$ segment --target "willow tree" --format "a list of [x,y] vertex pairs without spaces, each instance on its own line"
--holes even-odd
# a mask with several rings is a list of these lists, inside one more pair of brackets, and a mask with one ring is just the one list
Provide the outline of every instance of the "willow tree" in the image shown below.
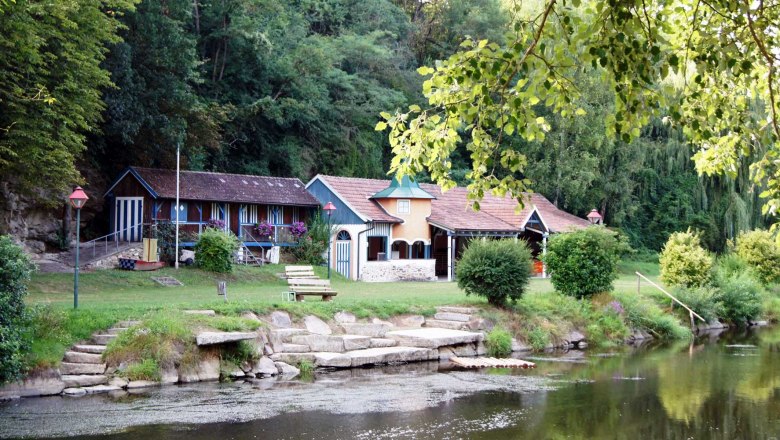
[[545,0],[542,4],[516,4],[513,8],[513,30],[504,41],[465,40],[457,53],[431,67],[419,68],[419,73],[430,76],[422,86],[429,105],[425,110],[412,105],[406,112],[384,113],[378,131],[390,127],[390,142],[395,155],[390,169],[400,175],[426,171],[445,189],[453,186],[450,157],[458,144],[465,143],[472,156],[469,193],[476,206],[486,192],[512,196],[520,202],[531,182],[522,174],[528,159],[504,139],[515,134],[529,141],[543,139],[551,124],[540,114],[541,107],[562,117],[577,117],[587,113],[578,104],[579,91],[574,80],[579,71],[599,71],[605,84],[615,91],[615,103],[605,121],[605,133],[627,143],[640,136],[642,126],[659,117],[680,128],[695,148],[694,159],[698,173],[737,175],[741,159],[759,150],[764,151],[750,166],[752,178],[766,184],[764,213],[775,214],[780,207],[780,133],[778,95],[780,87],[777,70],[780,57],[777,41],[780,1],[741,2],[724,0],[624,1]]

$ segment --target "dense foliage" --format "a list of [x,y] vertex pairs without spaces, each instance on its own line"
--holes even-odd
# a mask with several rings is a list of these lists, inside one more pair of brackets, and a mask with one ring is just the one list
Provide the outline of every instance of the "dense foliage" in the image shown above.
[[512,337],[508,331],[499,327],[494,327],[487,335],[485,341],[485,345],[488,355],[492,357],[504,357],[509,356],[512,352]]
[[617,277],[617,264],[622,253],[626,250],[626,245],[611,231],[601,226],[593,226],[579,231],[557,234],[550,239],[544,261],[551,276],[551,281],[556,290],[561,293],[579,298],[586,297],[599,293],[613,291],[612,283]]
[[237,238],[231,232],[227,232],[208,227],[201,235],[195,246],[195,260],[199,267],[212,272],[225,273],[231,272],[235,253],[238,248],[239,242]]
[[738,274],[729,275],[721,274],[716,274],[713,281],[718,291],[718,298],[721,304],[722,311],[720,316],[732,322],[739,323],[744,323],[758,317],[762,310],[762,288],[759,282],[748,273],[743,272]]
[[708,283],[713,263],[713,257],[701,245],[699,236],[695,233],[689,231],[671,234],[660,255],[660,279],[669,286],[700,287]]
[[29,341],[23,335],[23,321],[25,317],[25,309],[24,298],[27,292],[27,283],[34,268],[33,264],[19,246],[15,245],[9,236],[0,236],[0,384],[16,379],[22,372],[24,365],[23,356],[28,347]]
[[770,232],[763,230],[754,230],[756,231],[744,232],[738,236],[734,248],[734,253],[737,255],[754,270],[760,280],[765,284],[774,283],[780,283],[780,244],[777,243]]
[[465,291],[467,295],[477,295],[487,298],[489,303],[498,306],[503,306],[509,301],[514,302],[521,298],[527,287],[532,272],[531,253],[524,241],[516,242],[512,240],[481,240],[477,239],[470,242],[463,254],[456,267],[458,286]]
[[309,221],[302,236],[298,237],[298,246],[293,248],[292,252],[297,262],[312,265],[322,265],[325,261],[323,256],[327,250],[329,237],[334,233],[333,227],[329,227],[327,220],[317,213]]

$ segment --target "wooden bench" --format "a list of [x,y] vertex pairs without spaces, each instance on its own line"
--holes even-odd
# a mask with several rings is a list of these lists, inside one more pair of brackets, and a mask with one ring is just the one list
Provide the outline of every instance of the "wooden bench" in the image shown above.
[[308,295],[321,296],[323,301],[328,301],[332,300],[332,297],[337,295],[337,292],[332,289],[330,285],[330,280],[312,279],[307,279],[289,278],[288,281],[289,296],[294,296],[295,301],[303,301],[304,297]]
[[320,279],[314,272],[312,266],[286,266],[285,271],[284,278],[289,279],[293,278],[296,279]]

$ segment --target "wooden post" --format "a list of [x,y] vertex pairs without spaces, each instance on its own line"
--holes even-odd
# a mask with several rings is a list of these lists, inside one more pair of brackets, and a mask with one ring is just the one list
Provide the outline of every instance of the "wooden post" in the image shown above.
[[218,296],[223,296],[226,302],[227,302],[227,288],[226,281],[217,281],[217,288]]
[[641,279],[638,274],[637,277],[637,295],[639,296],[641,293]]

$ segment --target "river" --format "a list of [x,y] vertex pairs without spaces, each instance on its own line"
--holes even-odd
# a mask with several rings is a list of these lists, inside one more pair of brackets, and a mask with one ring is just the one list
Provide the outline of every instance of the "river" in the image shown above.
[[214,439],[437,439],[592,438],[757,439],[780,438],[780,327],[706,335],[685,343],[522,356],[538,363],[534,370],[506,370],[458,371],[433,363],[317,373],[313,379],[288,382],[265,380],[252,383],[202,384],[156,388],[136,394],[35,398],[0,403],[0,438],[68,437],[82,439],[150,440],[155,439],[197,440]]

